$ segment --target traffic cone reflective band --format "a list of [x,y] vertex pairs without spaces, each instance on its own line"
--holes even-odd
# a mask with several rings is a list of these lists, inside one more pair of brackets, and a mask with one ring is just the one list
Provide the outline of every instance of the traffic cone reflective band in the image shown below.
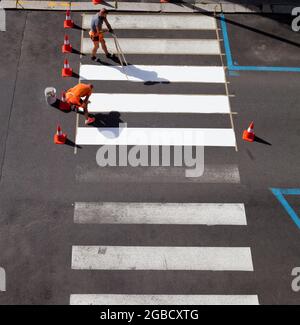
[[65,144],[67,139],[67,135],[63,133],[60,126],[58,124],[57,129],[57,131],[55,135],[54,136],[54,143],[57,144]]
[[254,122],[252,122],[247,130],[244,130],[243,135],[243,140],[251,142],[254,142],[255,138],[254,127]]
[[92,1],[94,5],[101,4],[102,2],[102,0],[92,0]]
[[62,47],[62,53],[71,53],[72,51],[72,47],[70,43],[68,35],[65,35],[64,39],[64,43]]
[[69,65],[69,63],[67,59],[65,59],[64,62],[64,66],[62,70],[62,77],[71,77],[73,74],[73,72]]
[[72,28],[74,27],[74,23],[71,18],[71,12],[72,11],[68,10],[66,12],[66,17],[64,23],[64,28]]

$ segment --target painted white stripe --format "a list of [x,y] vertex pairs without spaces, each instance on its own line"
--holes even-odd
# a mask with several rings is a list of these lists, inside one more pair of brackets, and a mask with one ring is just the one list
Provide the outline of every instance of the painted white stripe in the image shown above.
[[235,146],[235,136],[232,129],[202,129],[166,128],[93,128],[79,127],[77,131],[76,140],[76,144],[81,145],[124,145],[169,146],[210,146],[233,147]]
[[[118,40],[123,53],[125,54],[152,55],[156,54],[169,55],[220,55],[220,47],[217,40],[209,39],[157,39],[135,38],[119,38]],[[86,54],[91,54],[93,46],[93,43],[90,38],[82,38],[82,52]],[[114,41],[112,38],[106,38],[106,44],[109,52],[117,53]]]
[[147,295],[101,294],[74,294],[70,296],[70,304],[73,305],[259,305],[258,295]]
[[[108,20],[115,30],[120,29],[148,29],[152,30],[156,29],[163,30],[167,29],[178,30],[212,30],[216,29],[216,23],[215,18],[206,16],[181,14],[177,15],[171,15],[153,14],[149,15],[139,14],[121,14],[117,15],[111,14],[108,16]],[[83,15],[83,28],[87,29],[91,28],[91,20],[94,15]]]
[[0,9],[0,31],[4,31],[5,33],[6,29],[6,13],[4,9]]
[[223,67],[214,67],[170,66],[136,66],[132,65],[125,67],[123,72],[122,66],[81,65],[80,70],[80,74],[81,80],[113,80],[128,81],[124,72],[125,71],[130,81],[147,82],[147,81],[154,82],[183,82],[206,83],[226,83],[225,76]]
[[191,270],[224,271],[253,271],[251,251],[250,247],[161,247],[117,246],[72,246],[72,269],[81,270]]
[[186,173],[187,167],[176,167],[172,166],[166,167],[158,166],[160,167],[123,167],[119,168],[111,167],[101,168],[97,167],[91,168],[89,165],[81,164],[76,167],[76,181],[80,183],[105,183],[109,184],[130,183],[154,183],[158,184],[169,183],[167,184],[174,183],[178,184],[187,183],[216,184],[240,184],[240,176],[238,166],[233,164],[215,165],[205,164],[204,173],[201,177],[186,177]]
[[74,222],[82,224],[160,224],[211,225],[232,225],[247,226],[244,204],[234,203],[235,204],[191,203],[134,203],[114,202],[92,203],[76,202],[74,210]]
[[193,113],[221,113],[226,114],[230,112],[229,100],[227,96],[219,95],[169,95],[147,94],[109,94],[95,93],[90,97],[89,112],[108,112],[112,111],[138,113],[186,113],[184,114]]

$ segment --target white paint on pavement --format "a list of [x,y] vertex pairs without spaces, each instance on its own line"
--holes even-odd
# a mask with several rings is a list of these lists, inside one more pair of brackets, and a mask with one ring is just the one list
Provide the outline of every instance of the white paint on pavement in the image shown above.
[[5,10],[0,8],[0,31],[4,31],[5,33],[6,29],[6,12]]
[[81,270],[192,270],[215,271],[253,271],[251,251],[250,247],[156,247],[134,246],[72,246],[72,269]]
[[[217,40],[209,39],[157,39],[135,38],[120,38],[118,39],[122,52],[126,55],[132,54],[141,55],[153,55],[157,54],[166,55],[220,55],[220,48]],[[82,43],[82,52],[86,54],[92,54],[93,42],[88,38],[83,38]],[[109,52],[116,53],[116,49],[114,41],[112,38],[106,38],[106,44]],[[100,53],[103,50],[99,50]]]
[[5,268],[0,267],[0,292],[2,292],[6,291],[6,273],[4,269]]
[[232,129],[218,129],[172,128],[97,128],[79,127],[77,131],[76,140],[76,144],[81,145],[125,145],[168,146],[206,146],[229,147],[235,147],[235,136]]
[[74,212],[74,222],[82,224],[156,224],[201,225],[232,225],[247,226],[244,204],[234,203],[215,204],[213,203],[144,203],[114,202],[92,203],[76,202]]
[[89,111],[93,113],[98,112],[106,112],[117,111],[121,113],[125,112],[136,113],[186,113],[184,114],[193,113],[211,113],[209,114],[219,113],[228,114],[230,111],[229,100],[227,96],[221,95],[170,95],[148,94],[110,94],[94,93],[90,98]]
[[255,305],[259,305],[258,295],[139,295],[117,294],[73,294],[70,298],[70,304],[73,305],[186,305]]
[[[107,17],[114,30],[123,29],[158,30],[216,30],[216,22],[215,18],[209,16],[180,14],[175,15],[155,14],[148,15],[140,14],[121,14],[115,15],[116,14],[111,14]],[[93,16],[88,14],[83,16],[83,28],[87,29],[91,28],[91,20]]]
[[76,166],[76,181],[80,183],[97,183],[101,182],[110,184],[115,183],[156,183],[160,184],[167,183],[174,183],[178,184],[187,183],[216,184],[240,184],[240,175],[238,166],[234,164],[217,165],[205,164],[204,173],[201,177],[196,177],[186,178],[186,167],[176,167],[172,166],[166,167],[161,166],[157,167],[121,167],[117,168],[111,167],[101,168],[97,167],[93,168],[86,164]]
[[81,65],[80,70],[80,76],[81,80],[110,80],[127,81],[126,75],[127,73],[129,81],[144,82],[176,82],[211,83],[225,83],[226,81],[223,67],[188,66],[160,66],[130,65],[124,68],[124,72],[121,66],[113,66]]

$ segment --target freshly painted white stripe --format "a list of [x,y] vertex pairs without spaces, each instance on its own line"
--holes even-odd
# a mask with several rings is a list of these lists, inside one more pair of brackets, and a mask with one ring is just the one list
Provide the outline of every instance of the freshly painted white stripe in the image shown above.
[[235,146],[235,136],[232,129],[203,129],[167,128],[95,128],[79,127],[77,131],[76,140],[76,144],[81,145],[126,145],[169,146],[210,146],[233,147]]
[[74,210],[74,222],[82,224],[160,224],[211,225],[232,225],[247,226],[244,204],[235,203],[231,204],[229,203],[223,204],[205,203],[134,203],[114,202],[92,203],[76,202]]
[[[148,54],[177,55],[220,55],[220,48],[217,40],[209,39],[157,39],[135,38],[119,38],[118,40],[123,53],[126,54],[133,54],[144,55]],[[82,38],[82,52],[86,54],[91,54],[93,46],[93,42],[88,38]],[[117,52],[113,38],[106,38],[106,44],[109,52]]]
[[72,246],[72,269],[83,270],[198,270],[221,271],[253,271],[251,251],[250,247],[167,247],[111,246]]
[[4,31],[5,33],[6,29],[6,13],[4,9],[0,9],[0,31]]
[[109,184],[128,183],[154,183],[158,184],[169,183],[167,184],[174,183],[178,184],[187,183],[218,184],[240,184],[240,175],[238,166],[233,164],[215,165],[205,164],[204,173],[201,177],[186,177],[186,173],[187,167],[176,167],[172,166],[166,167],[158,166],[160,167],[125,167],[119,168],[111,167],[102,168],[96,167],[92,168],[86,164],[79,164],[76,169],[76,181],[80,183],[100,183],[100,182]]
[[5,292],[6,290],[6,273],[4,268],[0,267],[0,292]]
[[[147,29],[153,30],[157,29],[162,30],[168,29],[177,30],[216,30],[216,23],[215,18],[206,16],[180,14],[176,15],[154,14],[149,15],[139,14],[117,14],[119,15],[109,14],[108,20],[115,30],[120,29]],[[83,15],[83,28],[87,29],[91,27],[91,20],[94,15]]]
[[114,80],[127,81],[126,75],[127,73],[129,81],[146,82],[182,82],[205,83],[226,83],[225,76],[223,67],[179,66],[146,66],[142,65],[140,66],[130,65],[124,68],[124,72],[121,66],[86,65],[80,65],[80,76],[81,80]]
[[227,96],[219,95],[169,95],[147,94],[109,94],[95,93],[90,97],[89,112],[108,112],[112,111],[138,113],[186,113],[184,114],[193,113],[222,113],[226,114],[230,112],[229,100]]
[[119,294],[74,294],[70,296],[70,304],[73,305],[259,305],[258,295],[141,295]]

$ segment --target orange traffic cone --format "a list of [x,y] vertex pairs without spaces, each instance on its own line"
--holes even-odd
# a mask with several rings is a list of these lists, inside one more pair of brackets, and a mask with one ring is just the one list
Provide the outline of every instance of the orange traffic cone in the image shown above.
[[71,111],[71,106],[68,102],[67,104],[66,97],[66,93],[67,92],[63,91],[61,97],[61,98],[59,102],[59,109],[63,111]]
[[92,3],[95,5],[101,4],[102,2],[102,0],[92,0]]
[[65,30],[67,28],[72,28],[74,27],[74,23],[71,18],[71,10],[68,9],[66,12],[66,17],[64,22],[64,26]]
[[64,43],[62,47],[62,53],[71,53],[72,51],[72,47],[70,43],[68,35],[65,35],[64,39]]
[[251,123],[248,129],[246,130],[244,130],[243,135],[243,140],[250,142],[254,142],[255,138],[254,127],[254,122],[251,122]]
[[73,74],[73,70],[70,68],[69,63],[67,59],[65,59],[64,62],[64,66],[62,70],[62,77],[71,77]]
[[57,131],[55,135],[54,136],[54,143],[57,144],[65,144],[67,139],[67,135],[62,133],[61,127],[58,124],[57,129]]

